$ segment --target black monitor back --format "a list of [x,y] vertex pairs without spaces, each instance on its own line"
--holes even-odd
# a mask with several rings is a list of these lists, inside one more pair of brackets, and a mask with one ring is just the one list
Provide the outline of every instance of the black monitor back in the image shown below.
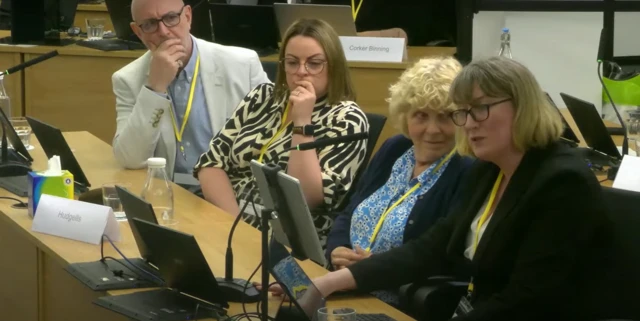
[[275,14],[272,6],[250,5],[209,4],[212,19],[215,42],[224,45],[243,47],[258,51],[276,50],[278,46],[279,36],[279,31],[276,23]]
[[11,1],[10,7],[11,21],[11,42],[15,44],[40,44],[59,45],[71,42],[61,40],[61,31],[65,31],[72,27],[78,2],[78,0],[3,0],[6,1]]

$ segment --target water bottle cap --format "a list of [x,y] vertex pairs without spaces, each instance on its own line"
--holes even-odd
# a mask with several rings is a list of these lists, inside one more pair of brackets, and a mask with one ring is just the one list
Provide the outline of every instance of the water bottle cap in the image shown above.
[[149,167],[158,168],[165,167],[166,165],[166,160],[167,159],[158,157],[148,158],[147,164]]
[[509,28],[503,28],[502,30],[504,33],[509,32]]

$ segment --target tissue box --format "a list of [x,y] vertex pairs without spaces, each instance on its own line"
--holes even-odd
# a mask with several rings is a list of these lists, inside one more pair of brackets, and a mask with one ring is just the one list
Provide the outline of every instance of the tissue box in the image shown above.
[[29,172],[28,177],[29,188],[28,191],[28,214],[32,217],[35,215],[38,203],[42,194],[46,194],[69,199],[74,199],[74,179],[72,174],[68,170],[63,170],[60,175],[44,175],[44,172]]

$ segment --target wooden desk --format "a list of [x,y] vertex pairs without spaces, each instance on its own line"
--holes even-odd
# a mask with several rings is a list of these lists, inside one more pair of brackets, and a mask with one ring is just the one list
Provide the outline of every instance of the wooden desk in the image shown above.
[[86,32],[86,19],[91,19],[100,18],[105,19],[105,31],[115,31],[106,6],[104,2],[100,4],[78,4],[74,21],[74,26],[80,27],[83,32]]
[[[0,254],[3,258],[0,262],[0,308],[4,320],[20,321],[125,320],[122,316],[92,304],[92,300],[105,294],[91,291],[62,269],[69,263],[93,261],[100,259],[99,246],[79,242],[30,231],[32,221],[25,210],[11,208],[12,201],[0,199]],[[180,222],[176,229],[196,236],[198,242],[215,275],[223,275],[227,236],[233,219],[209,203],[174,185],[176,219]],[[87,132],[64,133],[68,141],[94,188],[100,188],[101,184],[108,182],[130,183],[133,191],[140,191],[146,175],[145,171],[127,171],[120,168],[113,157],[110,146]],[[241,221],[234,238],[235,260],[235,273],[238,277],[247,278],[260,261],[260,235],[257,230]],[[330,300],[329,304],[353,307],[363,313],[384,313],[397,320],[411,320],[407,316],[372,297]],[[126,256],[139,257],[138,251],[127,223],[123,221],[120,225],[123,241],[116,243]],[[38,171],[46,166],[46,158],[37,141],[32,139],[36,148],[31,153],[35,160],[33,168]],[[326,273],[322,268],[309,261],[300,262],[311,278]],[[232,304],[230,315],[240,312],[239,304]],[[105,249],[105,255],[118,256],[108,245]],[[0,196],[16,197],[1,188]],[[131,291],[111,291],[106,294],[120,294]]]
[[[31,67],[22,72],[20,76],[11,74],[7,88],[16,102],[14,108],[22,114],[34,117],[60,128],[64,131],[88,131],[110,144],[115,133],[115,97],[112,91],[111,77],[113,73],[143,54],[145,51],[121,51],[105,52],[75,45],[62,47],[40,46],[31,47],[0,46],[0,62],[9,66],[18,59],[27,60],[53,50],[58,50],[60,55],[50,60]],[[421,57],[439,55],[452,55],[456,48],[428,47],[411,47],[408,51],[409,62],[401,63],[375,63],[353,62],[349,65],[357,96],[357,102],[364,111],[388,115],[388,105],[385,100],[388,96],[388,87],[394,83],[405,69]],[[382,133],[378,145],[398,132],[388,123]],[[277,61],[277,55],[260,58],[264,61]],[[9,33],[0,31],[0,37]]]

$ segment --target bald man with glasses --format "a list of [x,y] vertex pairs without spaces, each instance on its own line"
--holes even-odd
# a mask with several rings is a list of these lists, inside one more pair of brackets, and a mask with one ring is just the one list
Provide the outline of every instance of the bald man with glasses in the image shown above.
[[114,93],[116,97],[117,129],[112,145],[116,159],[126,168],[135,169],[146,167],[146,160],[151,157],[164,157],[167,161],[167,173],[177,183],[197,192],[199,185],[191,173],[200,155],[208,150],[210,140],[224,125],[242,99],[257,85],[270,82],[263,70],[256,52],[248,49],[218,45],[193,37],[190,33],[192,14],[192,8],[181,0],[133,0],[131,7],[133,21],[130,27],[150,51],[113,74],[112,80]]

